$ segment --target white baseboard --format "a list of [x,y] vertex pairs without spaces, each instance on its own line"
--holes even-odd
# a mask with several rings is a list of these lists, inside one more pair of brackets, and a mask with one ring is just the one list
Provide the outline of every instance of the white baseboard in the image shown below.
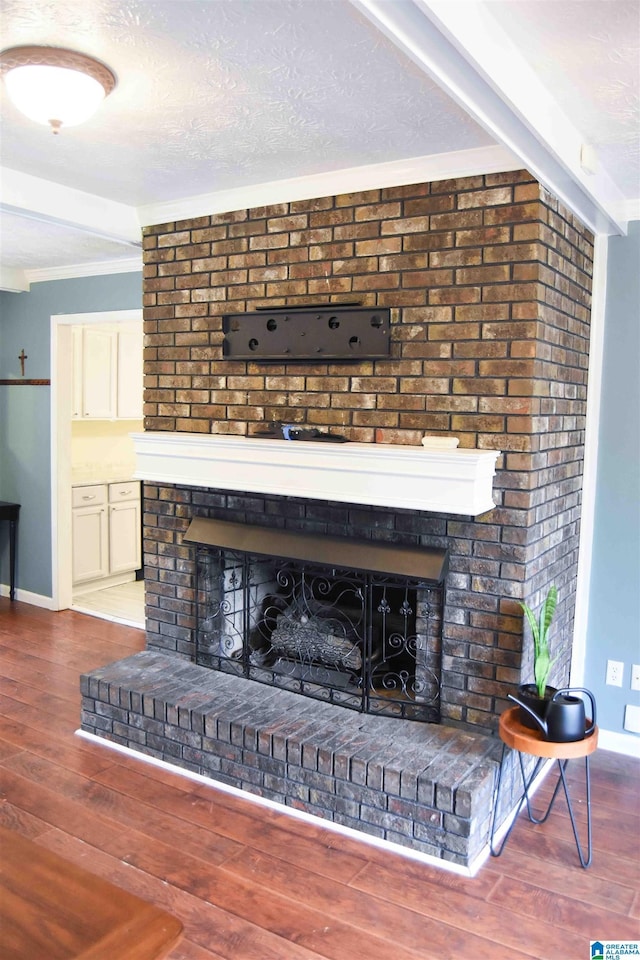
[[[36,594],[16,587],[15,594],[15,600],[40,607],[51,610],[55,609],[52,597]],[[0,596],[9,597],[10,588],[8,584],[0,584]]]
[[598,734],[598,748],[640,759],[640,736],[632,734],[620,733],[600,728]]

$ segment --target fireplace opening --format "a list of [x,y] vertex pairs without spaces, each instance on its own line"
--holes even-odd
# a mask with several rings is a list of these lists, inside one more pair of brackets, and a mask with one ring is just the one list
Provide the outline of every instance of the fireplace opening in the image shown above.
[[200,519],[193,521],[184,539],[197,544],[195,660],[197,664],[363,712],[429,722],[440,721],[441,629],[445,596],[446,550],[314,536]]

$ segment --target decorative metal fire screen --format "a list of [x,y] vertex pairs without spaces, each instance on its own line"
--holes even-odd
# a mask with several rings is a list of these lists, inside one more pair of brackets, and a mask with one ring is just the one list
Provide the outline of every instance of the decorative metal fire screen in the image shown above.
[[[199,664],[361,711],[424,721],[438,721],[441,668],[441,626],[444,603],[444,579],[426,579],[401,573],[387,573],[316,562],[299,555],[306,552],[303,541],[315,539],[277,531],[278,546],[282,551],[282,538],[289,539],[295,557],[270,555],[223,545],[199,545],[197,551],[197,604],[196,659]],[[247,527],[210,521],[195,521],[225,528],[215,539],[229,541],[230,528],[239,527],[246,541]],[[386,545],[364,544],[363,566],[367,565],[367,553],[384,554]],[[269,531],[259,530],[260,550],[270,541]],[[446,551],[438,551],[442,575],[446,566]],[[339,540],[335,542],[353,549],[354,541]]]

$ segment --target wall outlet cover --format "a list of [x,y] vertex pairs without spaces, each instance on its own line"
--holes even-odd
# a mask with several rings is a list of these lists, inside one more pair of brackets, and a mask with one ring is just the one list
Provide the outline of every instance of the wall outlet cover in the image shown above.
[[624,729],[633,733],[640,734],[640,706],[636,705],[628,704],[625,707]]
[[622,687],[623,681],[624,665],[623,661],[609,660],[607,661],[606,682],[607,685]]

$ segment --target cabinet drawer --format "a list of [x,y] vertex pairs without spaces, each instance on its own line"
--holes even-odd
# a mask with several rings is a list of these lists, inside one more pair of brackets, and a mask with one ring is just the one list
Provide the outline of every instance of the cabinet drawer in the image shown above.
[[109,501],[111,504],[124,501],[140,499],[140,485],[138,481],[131,481],[129,482],[122,482],[109,484]]
[[72,507],[83,507],[107,503],[107,488],[106,484],[77,487],[72,488]]

